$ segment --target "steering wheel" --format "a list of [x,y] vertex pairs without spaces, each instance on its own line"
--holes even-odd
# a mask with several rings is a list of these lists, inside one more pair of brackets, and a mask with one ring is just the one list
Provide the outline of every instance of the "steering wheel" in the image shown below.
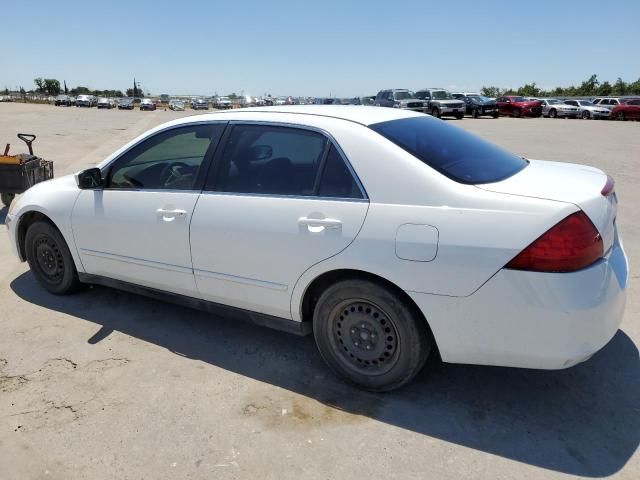
[[175,162],[165,166],[160,174],[160,178],[163,179],[163,183],[165,187],[169,187],[174,184],[178,181],[184,176],[180,169],[190,169],[189,165],[183,162]]

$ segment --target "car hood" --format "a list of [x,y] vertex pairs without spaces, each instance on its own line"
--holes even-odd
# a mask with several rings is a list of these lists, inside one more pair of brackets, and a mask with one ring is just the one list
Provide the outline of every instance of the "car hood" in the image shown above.
[[542,102],[538,101],[525,101],[523,102],[512,102],[513,105],[521,106],[526,107],[531,107],[542,106]]
[[485,106],[496,105],[496,101],[492,100],[483,101],[479,101],[475,100],[477,101],[472,101],[473,104]]
[[604,196],[600,193],[607,182],[608,176],[599,169],[582,165],[550,161],[534,160],[529,160],[529,165],[521,171],[506,180],[489,184],[477,185],[482,189],[498,193],[551,200],[574,204],[584,211],[601,233],[605,241],[605,247],[612,242],[612,230],[617,206],[614,195]]

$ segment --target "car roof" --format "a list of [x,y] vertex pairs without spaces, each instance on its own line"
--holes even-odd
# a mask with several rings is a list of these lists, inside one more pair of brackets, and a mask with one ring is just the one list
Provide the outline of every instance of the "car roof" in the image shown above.
[[402,109],[368,106],[346,105],[294,105],[290,106],[282,105],[283,106],[261,107],[243,108],[187,117],[180,120],[181,125],[209,120],[234,120],[234,116],[239,120],[247,120],[246,113],[253,113],[257,121],[261,120],[264,114],[264,121],[277,121],[278,117],[286,117],[290,119],[292,115],[300,115],[301,121],[306,116],[328,117],[357,123],[366,126],[387,121],[407,118],[424,116],[424,114]]

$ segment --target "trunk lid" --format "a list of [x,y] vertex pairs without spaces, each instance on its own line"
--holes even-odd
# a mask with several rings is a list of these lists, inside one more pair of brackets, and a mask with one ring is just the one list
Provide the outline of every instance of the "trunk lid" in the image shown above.
[[530,164],[520,172],[505,180],[493,183],[476,185],[480,188],[494,192],[520,196],[545,199],[574,204],[585,212],[602,236],[604,251],[607,252],[614,242],[615,228],[614,224],[617,211],[617,198],[613,191],[606,196],[601,193],[608,179],[607,175],[599,169],[582,165],[538,160],[530,160]]

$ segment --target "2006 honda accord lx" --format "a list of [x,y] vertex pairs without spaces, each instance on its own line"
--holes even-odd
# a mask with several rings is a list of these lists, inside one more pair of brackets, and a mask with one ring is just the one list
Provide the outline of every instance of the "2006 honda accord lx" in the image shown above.
[[586,360],[612,338],[622,319],[629,266],[615,225],[617,202],[612,179],[596,168],[520,158],[429,115],[396,109],[344,106],[298,106],[240,110],[185,118],[161,125],[132,141],[92,169],[36,185],[14,202],[6,221],[17,252],[44,288],[57,295],[72,292],[82,283],[100,284],[134,291],[298,333],[313,333],[320,352],[330,367],[347,380],[370,390],[390,390],[409,382],[423,366],[428,356],[439,352],[443,361],[547,369],[564,368]]

